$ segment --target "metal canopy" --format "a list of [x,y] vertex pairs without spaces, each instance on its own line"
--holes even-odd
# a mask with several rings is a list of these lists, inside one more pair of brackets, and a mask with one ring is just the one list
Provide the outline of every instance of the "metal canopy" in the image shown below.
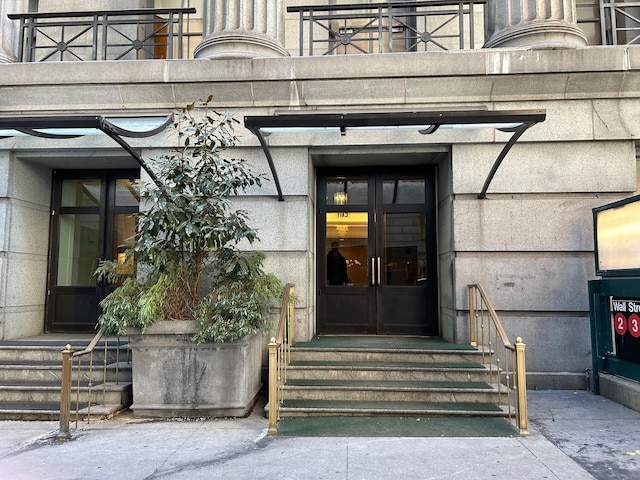
[[162,186],[154,173],[145,164],[140,154],[133,149],[123,138],[141,138],[153,136],[162,131],[173,121],[173,114],[165,115],[137,117],[72,116],[11,117],[0,118],[0,139],[27,135],[51,139],[62,139],[75,138],[83,136],[105,134],[114,140],[126,151],[131,155],[157,185]]
[[412,130],[424,134],[433,134],[441,129],[472,128],[491,128],[512,134],[493,164],[478,198],[486,198],[486,192],[497,170],[508,152],[525,131],[532,126],[545,120],[546,110],[520,110],[502,111],[468,110],[466,111],[420,111],[338,113],[294,112],[269,116],[245,116],[245,127],[258,138],[269,164],[278,194],[279,200],[284,200],[275,165],[265,137],[270,134],[284,132],[335,132],[345,136],[349,131],[360,130]]

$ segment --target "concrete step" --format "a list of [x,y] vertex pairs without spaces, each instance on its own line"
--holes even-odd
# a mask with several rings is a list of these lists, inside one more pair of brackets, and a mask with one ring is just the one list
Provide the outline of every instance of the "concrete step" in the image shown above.
[[341,401],[329,400],[325,401],[305,400],[285,400],[280,409],[282,417],[317,416],[382,416],[386,417],[397,416],[423,417],[456,416],[509,417],[509,408],[496,406],[495,404],[481,403],[433,402],[398,402],[376,401]]
[[402,337],[358,337],[335,336],[314,338],[309,342],[295,344],[291,352],[291,361],[287,369],[283,403],[280,410],[281,418],[322,416],[395,417],[504,417],[509,415],[511,407],[499,407],[500,403],[508,405],[510,400],[505,386],[498,388],[499,369],[494,365],[483,365],[490,359],[479,350],[466,345],[455,345],[438,338]]
[[[59,404],[61,395],[60,382],[36,382],[14,381],[0,383],[0,402],[17,404],[26,403]],[[131,404],[132,391],[131,383],[116,383],[96,384],[91,387],[91,402],[98,404],[121,404],[127,406]],[[79,401],[86,403],[89,395],[89,385],[85,382],[81,382],[79,392]],[[75,383],[72,387],[72,403],[76,401],[76,386]]]
[[364,348],[324,348],[298,347],[294,345],[291,349],[291,362],[321,361],[362,362],[390,363],[395,362],[438,363],[483,363],[484,358],[481,351],[473,349],[419,349],[415,348],[410,350],[398,348],[380,348],[376,349]]
[[[0,420],[25,421],[57,421],[60,417],[59,403],[25,402],[16,403],[14,402],[0,402]],[[103,419],[108,418],[127,407],[121,404],[95,405],[91,405],[90,410],[85,402],[80,404],[77,415],[80,420],[86,420],[90,414],[90,419]],[[75,421],[76,417],[76,406],[74,401],[71,406],[71,421]]]
[[383,381],[325,380],[291,380],[284,386],[284,395],[287,400],[334,401],[367,401],[373,399],[377,401],[394,402],[416,402],[439,403],[446,402],[469,403],[500,403],[501,398],[504,402],[508,402],[508,391],[503,387],[499,391],[497,387],[483,382],[465,382]]
[[[31,341],[24,340],[4,341],[0,341],[0,365],[6,361],[14,361],[18,360],[27,361],[46,361],[54,363],[62,363],[62,352],[67,344],[71,344],[74,351],[80,351],[86,348],[92,339],[66,342],[62,341],[49,341],[45,340]],[[127,361],[128,348],[126,343],[121,343],[118,349],[116,341],[109,341],[107,344],[106,356],[109,364],[117,360],[121,361]],[[103,359],[105,354],[104,342],[99,342],[93,353],[94,363],[103,363]]]
[[[42,381],[46,382],[55,380],[60,381],[62,373],[62,366],[61,362],[53,363],[46,361],[5,360],[0,365],[0,383],[7,381]],[[102,363],[94,364],[91,369],[88,362],[83,362],[80,367],[82,380],[88,380],[90,375],[94,382],[103,382],[103,377],[106,373],[106,382],[131,382],[131,363],[126,362],[114,363],[110,364],[105,367]],[[74,381],[77,381],[77,362],[74,362],[72,377]]]
[[[0,341],[0,419],[25,420],[39,420],[58,419],[61,393],[62,352],[67,344],[71,344],[74,351],[80,351],[86,348],[93,339],[93,335],[78,335],[71,337],[64,335],[44,335],[39,337],[7,341]],[[91,390],[92,416],[106,417],[127,407],[132,403],[131,366],[129,362],[127,342],[118,342],[112,338],[98,343],[93,353],[93,367],[89,365],[91,355],[84,355],[81,359],[79,368],[77,359],[73,361],[72,384],[72,410],[75,410],[76,399],[81,403],[80,408],[86,408],[89,397],[89,380],[92,384]],[[77,375],[78,367],[80,371],[80,394],[76,397]],[[107,365],[105,369],[105,357]]]
[[465,382],[487,382],[490,373],[497,374],[497,369],[493,366],[486,366],[475,363],[454,362],[450,363],[386,362],[352,362],[330,361],[297,361],[291,363],[287,369],[287,380],[297,380],[301,379],[318,380],[322,379],[341,380],[400,381],[442,381]]

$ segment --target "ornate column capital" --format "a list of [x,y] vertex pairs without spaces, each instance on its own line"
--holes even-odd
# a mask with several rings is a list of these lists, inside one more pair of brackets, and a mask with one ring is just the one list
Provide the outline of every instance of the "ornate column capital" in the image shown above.
[[485,40],[484,48],[517,47],[527,47],[535,49],[554,48],[558,49],[583,47],[587,44],[585,33],[577,26],[576,6],[573,0],[549,0],[545,2],[534,0],[488,0],[485,9]]

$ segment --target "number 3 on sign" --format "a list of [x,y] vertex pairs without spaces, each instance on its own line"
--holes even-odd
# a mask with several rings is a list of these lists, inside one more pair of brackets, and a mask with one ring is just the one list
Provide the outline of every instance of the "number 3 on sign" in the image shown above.
[[[621,313],[617,313],[614,317],[614,324],[615,330],[617,334],[622,336],[626,333],[627,329],[627,324],[626,317]],[[635,317],[638,318],[637,315],[634,314]]]
[[628,327],[629,331],[634,338],[636,338],[640,337],[640,317],[636,314],[632,314],[629,318],[629,322]]

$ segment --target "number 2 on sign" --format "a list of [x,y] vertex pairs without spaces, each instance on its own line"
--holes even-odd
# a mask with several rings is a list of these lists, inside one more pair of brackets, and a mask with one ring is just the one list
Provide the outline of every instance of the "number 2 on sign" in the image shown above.
[[[614,318],[614,326],[617,334],[622,336],[626,333],[627,329],[627,324],[626,317],[621,313],[617,313]],[[631,316],[636,316],[637,318],[637,315],[633,315]]]
[[629,331],[634,338],[636,338],[640,337],[640,317],[636,314],[632,314],[629,318],[629,322],[628,327]]

